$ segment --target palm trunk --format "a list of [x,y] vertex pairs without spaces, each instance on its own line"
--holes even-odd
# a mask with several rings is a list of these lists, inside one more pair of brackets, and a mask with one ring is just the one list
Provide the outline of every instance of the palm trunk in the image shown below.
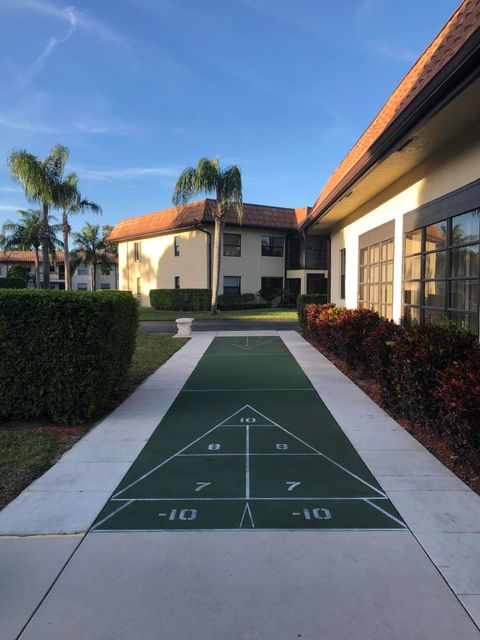
[[97,264],[95,260],[91,266],[92,289],[92,291],[96,291],[96,278]]
[[34,248],[35,258],[35,288],[38,289],[40,288],[40,270],[39,251],[39,247],[35,246]]
[[68,222],[68,216],[66,211],[64,209],[62,219],[62,228],[63,236],[64,254],[65,290],[70,291],[71,289],[70,267],[69,244],[69,236],[70,228]]
[[217,305],[219,284],[220,272],[221,235],[222,218],[218,215],[215,215],[214,237],[213,250],[213,262],[212,285],[211,314],[216,315],[217,313]]
[[43,274],[43,289],[50,289],[50,281],[49,258],[50,232],[48,215],[49,213],[49,209],[48,204],[44,203],[42,205],[42,252]]

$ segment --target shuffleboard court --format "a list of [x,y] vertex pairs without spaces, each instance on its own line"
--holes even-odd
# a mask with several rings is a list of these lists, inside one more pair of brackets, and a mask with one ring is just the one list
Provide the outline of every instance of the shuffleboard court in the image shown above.
[[165,416],[93,525],[95,531],[133,530],[264,529],[404,529],[404,523],[280,338],[276,337],[220,337],[213,341]]

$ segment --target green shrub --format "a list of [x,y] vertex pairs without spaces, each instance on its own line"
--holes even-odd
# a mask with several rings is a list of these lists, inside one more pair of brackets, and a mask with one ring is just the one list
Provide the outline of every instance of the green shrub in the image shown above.
[[134,349],[137,326],[137,302],[131,294],[118,292],[113,293],[71,292],[40,290],[0,291],[0,418],[45,416],[62,423],[74,423],[94,417],[107,403],[113,391],[125,379]]
[[249,304],[241,303],[239,304],[222,304],[217,307],[222,311],[249,310],[260,309],[271,308],[271,305],[266,303],[259,303]]
[[212,293],[210,289],[153,289],[149,291],[150,302],[151,306],[158,310],[193,311],[204,311],[210,309]]
[[255,303],[256,299],[255,294],[251,293],[246,293],[242,294],[220,294],[218,297],[218,305],[238,305],[242,304],[249,305]]
[[299,322],[301,328],[302,334],[306,328],[305,324],[304,311],[306,305],[314,304],[318,305],[322,305],[327,302],[324,294],[302,294],[297,297],[297,310]]
[[10,278],[15,278],[20,279],[26,283],[28,279],[29,269],[26,265],[12,265],[8,270],[7,276]]
[[12,277],[4,277],[0,279],[0,289],[25,289],[27,285],[26,286],[26,281],[20,278]]

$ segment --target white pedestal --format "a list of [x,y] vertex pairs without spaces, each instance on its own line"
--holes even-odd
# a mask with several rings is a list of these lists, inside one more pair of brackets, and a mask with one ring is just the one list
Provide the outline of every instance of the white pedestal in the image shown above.
[[191,337],[192,333],[191,326],[194,319],[192,318],[176,318],[177,330],[177,334],[173,338],[186,338]]

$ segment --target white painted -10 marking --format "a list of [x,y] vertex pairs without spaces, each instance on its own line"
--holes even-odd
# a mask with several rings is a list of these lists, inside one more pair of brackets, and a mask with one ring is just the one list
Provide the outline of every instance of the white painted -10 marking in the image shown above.
[[158,515],[161,517],[168,516],[168,520],[173,521],[177,520],[186,521],[191,521],[196,519],[197,515],[197,509],[183,509],[179,510],[175,508],[168,513],[159,513]]
[[305,520],[310,520],[314,519],[319,520],[327,520],[332,519],[332,516],[330,510],[325,508],[305,508],[300,512],[292,512],[292,515],[297,516],[303,515]]

